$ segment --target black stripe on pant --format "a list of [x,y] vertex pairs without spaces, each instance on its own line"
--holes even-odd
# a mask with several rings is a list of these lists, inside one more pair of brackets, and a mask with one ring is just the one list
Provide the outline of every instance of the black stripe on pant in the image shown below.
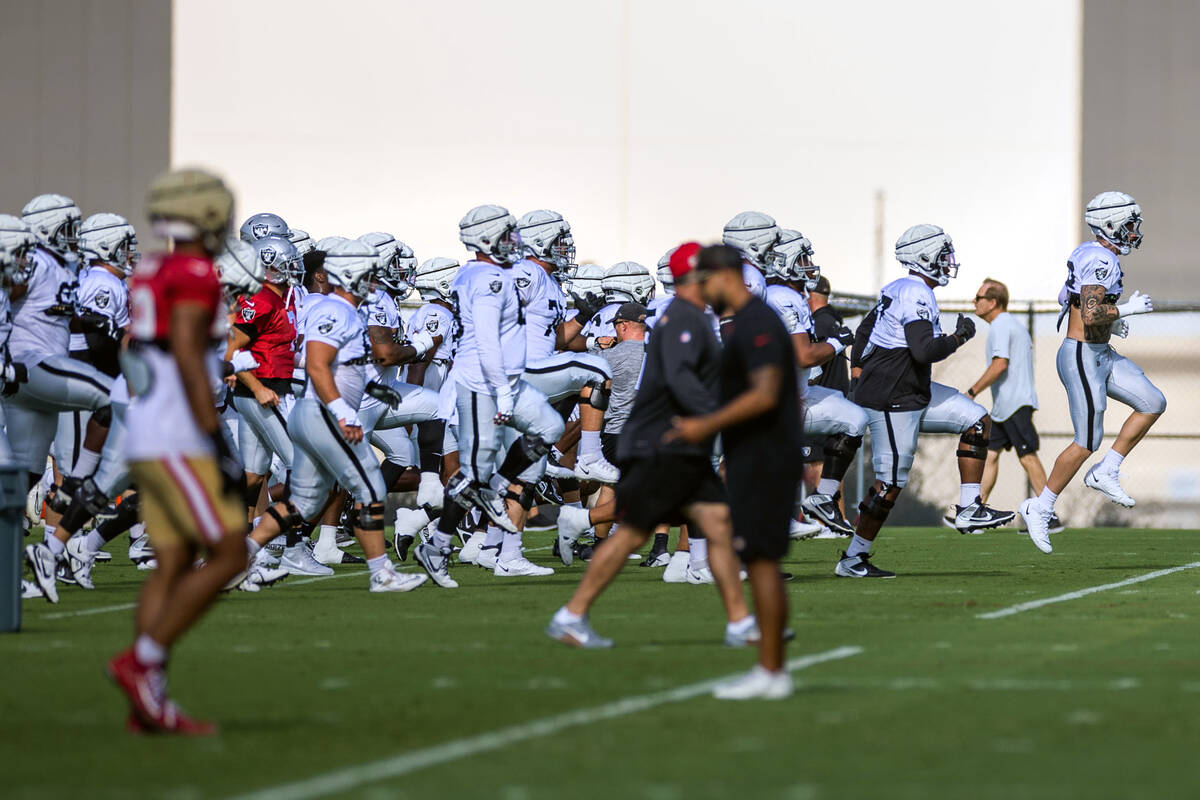
[[354,465],[369,493],[374,504],[380,501],[370,482],[367,473],[352,449],[342,436],[339,426],[335,420],[331,420],[332,415],[323,406],[320,410],[321,417],[337,442]]
[[1090,451],[1099,447],[1098,441],[1093,446],[1095,408],[1093,399],[1084,369],[1083,343],[1077,341],[1076,355],[1077,367],[1087,407],[1087,446]]

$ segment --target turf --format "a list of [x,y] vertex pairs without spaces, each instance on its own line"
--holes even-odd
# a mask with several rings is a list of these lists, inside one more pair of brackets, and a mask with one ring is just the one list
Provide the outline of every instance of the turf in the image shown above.
[[[896,529],[881,542],[875,561],[901,574],[897,580],[864,582],[831,577],[839,541],[794,544],[785,568],[798,576],[788,585],[797,637],[789,657],[857,645],[862,654],[796,672],[798,692],[786,702],[728,703],[702,696],[565,730],[343,791],[351,797],[647,798],[772,797],[799,798],[1103,798],[1200,796],[1200,634],[1197,625],[1200,570],[1190,570],[991,621],[979,613],[1200,560],[1200,539],[1195,532],[1116,529],[1072,531],[1055,536],[1056,553],[1045,557],[1011,530],[970,537],[935,529]],[[754,654],[721,647],[721,606],[712,588],[661,583],[661,571],[629,566],[593,612],[593,625],[618,641],[611,651],[574,651],[544,637],[541,628],[579,580],[579,564],[547,578],[504,581],[467,565],[455,569],[462,588],[451,592],[427,586],[406,595],[369,595],[364,573],[283,584],[255,595],[227,595],[172,656],[172,690],[185,709],[221,722],[221,736],[207,740],[130,737],[123,732],[124,701],[100,674],[105,658],[130,640],[131,611],[103,610],[133,602],[140,577],[119,548],[113,563],[95,568],[96,591],[63,587],[59,606],[26,600],[24,632],[0,637],[2,797],[220,797],[275,786],[514,725],[737,672],[750,664]],[[550,564],[549,534],[529,535],[532,559]]]

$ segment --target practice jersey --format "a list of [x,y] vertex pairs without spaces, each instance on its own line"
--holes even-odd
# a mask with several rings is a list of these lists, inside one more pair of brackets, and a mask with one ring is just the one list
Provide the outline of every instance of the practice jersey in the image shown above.
[[0,290],[0,353],[3,353],[4,361],[8,360],[7,350],[9,338],[12,331],[12,323],[11,302],[7,290]]
[[[80,272],[75,297],[77,309],[103,315],[112,319],[115,327],[119,329],[128,327],[130,319],[127,282],[103,267],[96,266],[87,268]],[[71,333],[69,347],[71,352],[88,349],[88,345],[84,333]]]
[[[789,335],[805,334],[813,339],[815,330],[809,306],[805,297],[790,287],[780,284],[771,284],[766,287],[766,303],[780,319]],[[811,369],[797,367],[800,392],[803,397],[809,380]]]
[[[176,455],[192,456],[213,454],[210,436],[200,429],[191,411],[176,361],[168,349],[171,319],[175,305],[184,302],[201,306],[209,320],[209,337],[214,344],[222,340],[227,329],[220,285],[215,267],[210,259],[191,255],[155,254],[142,259],[135,271],[130,289],[131,322],[130,327],[131,345],[124,369],[133,396],[126,414],[126,455],[131,460],[150,460]],[[207,366],[210,386],[220,384],[220,360],[215,350],[210,350]]]
[[1123,291],[1122,280],[1123,276],[1118,256],[1096,241],[1083,243],[1073,251],[1067,262],[1068,272],[1066,282],[1060,291],[1058,299],[1061,306],[1074,305],[1078,307],[1080,291],[1083,286],[1098,285],[1105,287],[1106,302],[1111,303],[1119,299]]
[[[398,342],[403,336],[403,324],[396,301],[388,293],[381,289],[374,289],[358,308],[358,312],[362,318],[365,326],[369,327],[373,326],[386,328],[395,332],[395,337]],[[368,381],[373,380],[389,384],[398,374],[398,365],[380,366],[372,362],[366,368]]]
[[743,277],[745,286],[752,294],[760,299],[766,300],[766,281],[762,271],[753,265],[743,262]]
[[303,385],[305,381],[304,362],[303,333],[308,316],[323,302],[327,299],[328,295],[307,291],[301,300],[300,306],[296,314],[297,319],[296,324],[297,335],[295,347],[293,378],[293,382]]
[[904,327],[909,323],[920,319],[932,322],[934,337],[941,334],[939,309],[932,289],[920,277],[909,275],[891,282],[881,290],[880,299],[876,306],[877,315],[868,342],[870,347],[886,349],[908,348]]
[[523,301],[526,325],[526,361],[537,361],[547,358],[556,351],[558,327],[565,321],[566,299],[559,284],[537,263],[524,258],[513,265],[512,270],[518,293]]
[[[341,397],[353,408],[358,408],[362,400],[364,387],[367,381],[365,368],[370,347],[366,325],[355,307],[343,297],[331,294],[305,317],[304,340],[306,349],[312,342],[321,342],[335,347],[337,351],[332,368],[335,385]],[[305,391],[306,397],[320,398],[313,386],[310,378]]]
[[862,372],[854,398],[855,403],[865,408],[888,411],[913,410],[925,407],[930,401],[931,364],[919,362],[911,353],[905,329],[912,322],[925,321],[931,323],[934,340],[941,336],[939,309],[932,290],[920,276],[908,275],[886,285],[881,291],[879,301],[863,323],[871,328],[861,355]]
[[[294,345],[297,333],[285,304],[284,298],[266,285],[253,297],[240,299],[235,317],[235,326],[250,338],[249,350],[259,365],[252,373],[261,381],[265,379],[291,379],[294,366]],[[248,391],[239,381],[237,392],[244,395]]]
[[601,308],[582,329],[582,334],[591,344],[592,340],[600,338],[616,338],[615,323],[615,316],[622,303],[609,303]]
[[51,356],[67,354],[70,340],[69,325],[75,309],[76,276],[73,271],[55,255],[43,248],[36,248],[31,255],[34,268],[25,285],[27,289],[25,295],[12,305],[12,330],[9,340],[10,355],[14,362],[32,366]]
[[457,344],[455,333],[454,317],[451,310],[439,304],[430,302],[419,307],[408,320],[408,327],[410,331],[423,329],[432,336],[443,336],[442,341],[435,350],[432,361],[437,362],[447,362],[453,360]]
[[456,318],[460,334],[454,370],[457,382],[474,391],[493,394],[502,383],[510,383],[524,372],[526,360],[526,337],[523,311],[511,269],[480,261],[470,261],[460,269],[452,284]]

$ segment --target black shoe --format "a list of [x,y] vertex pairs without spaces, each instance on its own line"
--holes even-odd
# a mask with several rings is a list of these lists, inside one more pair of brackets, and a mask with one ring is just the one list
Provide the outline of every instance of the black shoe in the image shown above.
[[848,556],[844,551],[835,569],[835,575],[839,577],[860,578],[895,578],[895,573],[879,569],[870,563],[868,554],[864,553],[856,556]]
[[[402,562],[406,561],[408,552],[416,537],[409,535],[394,535],[393,544],[398,559]],[[344,559],[342,563],[348,563]]]
[[44,502],[49,508],[59,514],[63,514],[68,510],[75,492],[79,489],[82,479],[64,476],[61,485],[53,485],[50,493]]
[[534,486],[534,494],[538,504],[544,504],[554,506],[560,506],[565,503],[558,488],[557,483],[553,478],[543,476]]
[[973,503],[967,506],[955,506],[956,513],[954,527],[962,534],[974,533],[981,530],[1000,527],[1012,521],[1015,517],[1015,512],[996,510],[983,503],[978,496]]
[[1048,524],[1048,533],[1057,533],[1065,530],[1065,526],[1056,514],[1052,514]]
[[546,531],[554,529],[556,525],[555,522],[545,515],[539,512],[539,513],[527,519],[524,530],[529,531]]
[[671,554],[665,549],[652,549],[641,563],[640,567],[657,568],[664,568],[670,563]]
[[840,534],[849,536],[855,534],[855,529],[843,516],[838,504],[840,492],[833,495],[811,494],[804,499],[802,506],[805,511],[835,532]]

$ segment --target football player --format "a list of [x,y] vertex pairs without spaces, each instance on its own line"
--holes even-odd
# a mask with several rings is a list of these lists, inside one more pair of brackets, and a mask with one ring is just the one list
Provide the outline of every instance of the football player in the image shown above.
[[617,343],[614,322],[616,311],[625,302],[635,302],[645,305],[653,300],[656,284],[646,267],[634,261],[623,261],[615,264],[605,273],[600,286],[606,304],[592,315],[583,334],[595,349],[605,349]]
[[291,234],[289,226],[278,214],[263,212],[248,217],[240,227],[240,237],[245,243],[253,244],[257,241],[268,236],[277,236],[290,240]]
[[780,236],[780,229],[773,218],[761,212],[747,211],[738,214],[725,225],[722,238],[723,243],[733,247],[741,253],[743,260],[743,277],[747,288],[759,299],[766,299],[766,277],[773,259],[773,248]]

